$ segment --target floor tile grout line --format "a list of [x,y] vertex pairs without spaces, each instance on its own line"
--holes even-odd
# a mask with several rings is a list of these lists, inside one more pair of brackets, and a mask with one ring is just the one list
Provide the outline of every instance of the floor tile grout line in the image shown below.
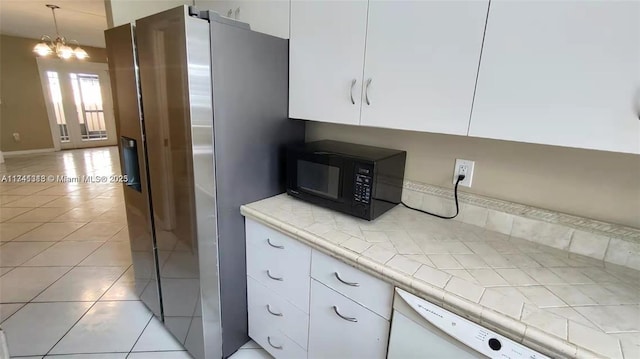
[[30,303],[21,302],[18,302],[14,303],[1,303],[4,304],[22,304],[16,311],[4,319],[0,322],[0,325],[10,318],[25,307],[25,306]]
[[[59,243],[65,242],[66,243],[75,242],[79,243],[84,242],[84,243],[95,242],[101,242],[103,243],[85,257],[77,264],[74,266],[80,266],[81,262],[85,260],[92,254],[99,249],[112,238],[115,234],[110,237],[104,241],[82,241],[64,240],[76,232],[83,228],[91,222],[87,222],[80,227],[66,235],[60,239],[56,240],[54,244],[46,248],[42,251],[31,257],[21,264],[14,267],[14,269],[20,266],[22,266],[29,261],[50,248]],[[6,243],[13,242],[19,243],[42,242],[53,242],[51,241],[17,241],[15,240],[24,235],[24,233],[16,238]],[[49,223],[65,223],[63,222],[52,222],[48,221],[43,223],[39,226],[34,228],[33,230],[42,226]],[[48,266],[24,266],[26,267],[50,267]],[[52,267],[67,267],[65,266],[49,266]],[[121,230],[126,226],[124,225],[120,230]],[[82,223],[80,222],[72,222],[75,223]]]
[[[25,232],[18,235],[10,240],[6,241],[3,241],[2,244],[8,243],[13,241],[18,238],[40,227],[46,223],[49,223],[47,222],[37,222],[41,224]],[[9,223],[4,221],[0,223],[0,225],[4,225],[5,223]],[[11,222],[14,223],[26,223],[24,222]],[[29,223],[34,223],[32,222],[31,222]]]
[[[35,208],[29,207],[10,207],[13,208],[28,208],[30,209],[26,211],[18,214],[14,216],[7,218],[1,221],[0,222],[0,223],[4,224],[5,223],[10,223],[10,220],[17,217],[30,211]],[[22,222],[11,222],[14,223],[24,223]],[[10,208],[8,207],[1,207],[4,208]]]
[[99,296],[93,304],[82,314],[78,320],[73,323],[69,328],[47,352],[45,356],[49,355],[49,354],[66,336],[91,310],[96,304],[100,302],[101,298],[109,291],[126,272],[129,268],[133,267],[131,263],[116,280],[105,290],[103,294]]
[[[83,353],[63,354],[48,354],[45,356],[55,358],[55,357],[71,355],[79,355],[90,354],[88,355],[97,354],[127,354],[127,352],[97,352],[93,353]],[[17,357],[15,358],[19,358],[21,357]],[[43,358],[45,357],[44,355]]]
[[[44,248],[27,259],[21,263],[15,266],[14,267],[13,265],[14,269],[22,266],[27,262],[36,256],[55,245],[56,243],[57,245],[57,241],[43,241],[39,243],[45,242],[52,243],[52,244]],[[27,243],[25,242],[15,242],[18,243]]]
[[[33,297],[27,302],[17,302],[19,303],[23,303],[25,304],[16,311],[2,321],[4,322],[21,310],[27,305],[33,303],[41,303],[39,302],[34,302],[34,300],[52,286],[69,273],[75,268],[83,261],[100,248],[102,246],[99,246],[85,257],[77,264],[73,266],[61,276]],[[21,267],[28,268],[35,268],[32,267],[20,265],[13,268],[12,271],[16,269]],[[68,267],[66,266],[57,266],[60,267]],[[126,271],[129,267],[126,267],[128,268],[124,270]]]
[[[19,311],[29,304],[35,303],[39,303],[38,302],[34,302],[32,301],[36,298],[66,275],[74,268],[72,267],[68,270],[57,279],[49,285],[39,292],[29,300],[25,302],[20,302],[25,304],[19,310],[15,312],[4,320],[3,323],[18,312]],[[22,266],[19,266],[15,268],[19,268]]]
[[147,328],[148,327],[155,316],[154,316],[153,312],[149,311],[151,312],[151,316],[149,319],[149,320],[143,329],[140,333],[136,340],[129,351],[127,355],[127,357],[132,353],[135,347],[144,333]]
[[[105,246],[107,242],[112,243],[111,239],[126,226],[122,225],[113,235],[103,241],[97,241],[102,243],[94,250],[87,254],[86,256],[73,266],[63,266],[66,267],[71,267],[69,270],[61,274],[61,276],[34,296],[32,299],[25,303],[18,303],[22,305],[18,311],[28,304],[33,303],[34,299],[41,295],[52,286],[59,282],[62,278],[67,276],[69,272],[79,267],[105,267],[103,266],[81,266],[80,264],[97,251]],[[95,192],[85,192],[80,196],[82,201],[87,202],[92,199],[99,198],[111,199],[121,204],[122,200],[115,195],[114,191],[120,188],[116,186],[105,186],[105,188],[99,188],[99,193]],[[48,202],[46,203],[20,214],[8,218],[6,222],[16,217],[29,212],[37,208],[62,208],[60,215],[48,221],[42,222],[36,222],[40,224],[28,231],[19,235],[12,239],[12,241],[23,235],[40,227],[46,223],[63,223],[68,221],[57,222],[56,219],[76,208],[82,207],[81,205],[73,207],[64,206],[60,207],[44,207]],[[130,263],[128,266],[107,266],[110,267],[122,267],[125,269],[121,274],[98,298],[80,317],[81,318],[72,325],[70,330],[74,328],[77,324],[97,303],[101,301],[109,290],[111,290],[132,266]],[[56,185],[54,184],[49,186],[43,187],[39,190],[25,195],[20,195],[21,199],[39,195],[47,195],[63,197],[69,197],[69,192],[63,193],[41,193],[47,191],[56,191]],[[85,226],[90,223],[98,223],[99,216],[93,216],[87,221],[83,220],[83,225],[59,240],[51,241],[46,242],[55,242],[52,246],[58,243],[81,242],[86,242],[84,241],[65,241],[64,239],[71,235]],[[23,265],[33,258],[39,255],[50,248],[51,246],[49,246],[25,261],[26,262],[14,267],[6,273],[10,272],[17,268],[33,267]],[[105,211],[116,209],[117,204],[108,207]],[[23,168],[33,168],[36,164],[23,166]],[[84,189],[81,187],[75,190],[76,193],[79,193]],[[69,331],[68,330],[54,346],[67,335]],[[57,167],[51,166],[51,171],[56,171]],[[44,355],[54,355],[50,353],[53,347]],[[9,242],[9,241],[1,243],[1,246]],[[11,171],[18,171],[14,167]],[[50,158],[54,155],[50,156],[41,158]],[[40,304],[45,302],[36,302]],[[117,243],[121,241],[113,241]],[[85,196],[90,198],[85,199]],[[24,223],[22,222],[14,222],[17,223]],[[25,241],[17,241],[20,242],[27,242]],[[139,300],[134,301],[139,302]],[[19,186],[14,187],[18,188]],[[150,315],[152,317],[151,312]]]
[[[42,253],[47,250],[64,240],[64,238],[68,237],[71,233],[61,239],[53,241],[15,241],[15,243],[29,243],[33,242],[37,243],[48,242],[52,242],[54,243],[34,255],[30,257],[19,265],[13,266],[14,269],[20,267],[30,267],[28,268],[35,267],[69,267],[67,266],[25,266],[26,263]],[[101,245],[96,248],[96,250],[103,246]],[[83,261],[88,257],[85,257],[81,260]],[[50,222],[46,222],[42,224],[50,223]],[[89,254],[90,256],[95,250]],[[80,240],[76,242],[81,242]],[[85,242],[90,242],[89,240]],[[9,242],[13,242],[13,240]],[[74,267],[78,265],[76,264]],[[98,241],[93,241],[96,242]]]
[[10,270],[6,272],[1,275],[0,274],[0,278],[9,273],[18,267],[1,267],[4,268],[11,268]]
[[[48,289],[68,274],[77,267],[85,260],[100,248],[103,246],[101,244],[93,251],[86,256],[62,275],[48,286],[41,291],[26,302],[19,302],[24,304],[22,307],[3,320],[2,322],[4,322],[14,315],[19,311],[29,304],[34,303],[41,303],[33,301],[42,294]],[[100,297],[96,301],[96,302],[121,278],[132,265],[131,263],[124,271]],[[14,270],[21,267],[26,268],[37,268],[33,267],[20,265],[15,267],[14,266]],[[65,237],[63,239],[59,240],[60,243]],[[68,267],[66,266],[58,266],[61,267]],[[92,307],[92,305],[87,311]]]
[[[25,235],[30,233],[43,226],[46,224],[53,223],[68,223],[66,222],[51,222],[51,220],[43,222],[10,222],[13,223],[41,223],[41,224],[31,229],[24,233],[23,233],[8,241],[5,243],[12,242],[31,242],[29,241],[17,241],[15,240]],[[78,229],[82,227],[82,226],[60,239],[61,241],[69,235],[78,230]],[[72,223],[82,223],[80,222],[69,222]],[[2,224],[6,223],[7,222],[3,222]],[[86,225],[88,222],[84,224]],[[33,241],[36,242],[38,241]]]
[[[3,223],[33,223],[35,222],[12,222],[10,221],[20,216],[27,214],[32,211],[37,209],[44,208],[63,208],[61,207],[34,207],[36,208],[31,208],[30,210],[20,214],[17,216],[12,217],[8,220],[7,221],[3,221]],[[48,223],[57,218],[61,216],[70,211],[71,210],[67,210],[67,211],[61,213],[57,216],[47,220],[43,223]],[[16,208],[26,208],[24,207],[13,207]],[[38,222],[40,221],[36,222],[35,223],[40,223]]]
[[[45,195],[31,194],[33,195],[28,195],[21,199],[4,204],[2,204],[4,209],[5,208],[13,208],[13,206],[6,206],[6,204],[10,204],[33,196],[42,196],[53,197],[57,197],[59,198],[52,199],[39,205],[34,207],[35,208],[59,208],[57,207],[44,207],[44,205],[54,201],[65,196],[61,195]],[[16,206],[19,207],[21,206]]]

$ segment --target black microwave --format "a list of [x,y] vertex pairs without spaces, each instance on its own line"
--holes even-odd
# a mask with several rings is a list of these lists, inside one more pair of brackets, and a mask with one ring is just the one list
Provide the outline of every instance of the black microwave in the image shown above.
[[395,150],[328,140],[323,140],[290,147],[287,150],[287,193],[305,201],[368,220],[373,220],[399,203],[401,199],[406,157],[406,151]]

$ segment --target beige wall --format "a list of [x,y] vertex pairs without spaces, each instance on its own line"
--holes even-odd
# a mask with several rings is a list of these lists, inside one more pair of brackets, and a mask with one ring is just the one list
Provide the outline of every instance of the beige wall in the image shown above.
[[456,158],[475,160],[475,165],[472,188],[461,187],[461,191],[466,191],[486,196],[576,215],[640,228],[640,156],[636,155],[520,143],[467,137],[308,122],[307,127],[307,140],[330,139],[406,150],[408,154],[405,175],[406,179],[444,187],[452,188],[454,162]]
[[[0,35],[0,97],[1,101],[0,108],[0,150],[4,152],[52,148],[54,147],[44,98],[37,66],[36,57],[32,50],[38,40],[4,35]],[[106,62],[106,49],[82,46],[89,53],[91,62]],[[12,135],[15,131],[20,133],[21,141],[15,142]]]

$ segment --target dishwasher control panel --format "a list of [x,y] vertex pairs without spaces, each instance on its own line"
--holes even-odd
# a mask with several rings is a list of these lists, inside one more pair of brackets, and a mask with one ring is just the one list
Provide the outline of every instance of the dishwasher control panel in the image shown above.
[[398,295],[423,318],[436,327],[449,335],[468,347],[478,352],[491,358],[518,359],[550,359],[550,358],[520,344],[499,334],[470,321],[411,294],[401,289],[396,288]]

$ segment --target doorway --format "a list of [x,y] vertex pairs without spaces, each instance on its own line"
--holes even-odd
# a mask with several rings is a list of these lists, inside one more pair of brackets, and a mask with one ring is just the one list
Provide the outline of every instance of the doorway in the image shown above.
[[107,64],[86,62],[70,62],[62,60],[38,58],[37,61],[55,149],[68,149],[117,145],[116,131],[111,95],[111,90]]

